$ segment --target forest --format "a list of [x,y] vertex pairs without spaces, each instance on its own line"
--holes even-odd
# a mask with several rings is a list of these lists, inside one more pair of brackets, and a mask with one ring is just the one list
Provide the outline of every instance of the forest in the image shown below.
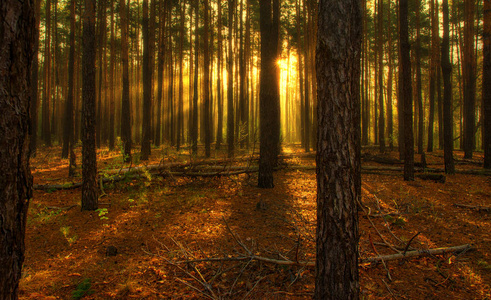
[[491,299],[491,46],[491,0],[33,0],[25,1],[3,0],[0,9],[0,127],[0,245],[0,299],[469,299]]

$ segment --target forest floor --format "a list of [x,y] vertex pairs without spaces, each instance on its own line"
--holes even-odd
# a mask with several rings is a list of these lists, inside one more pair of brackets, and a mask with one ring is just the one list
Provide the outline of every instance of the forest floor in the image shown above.
[[[257,173],[205,177],[172,175],[168,172],[157,174],[145,170],[140,178],[128,177],[121,181],[104,183],[99,211],[80,211],[81,188],[70,189],[71,183],[81,181],[81,177],[68,178],[68,160],[59,158],[62,149],[55,147],[41,150],[31,162],[34,184],[60,184],[69,189],[47,188],[35,191],[29,208],[26,237],[26,256],[20,288],[20,299],[310,299],[313,293],[315,270],[312,266],[280,264],[286,261],[315,261],[316,189],[315,161],[313,155],[304,155],[299,148],[285,146],[282,162],[285,167],[275,172],[275,188],[267,190],[256,188]],[[414,182],[403,182],[402,173],[392,167],[402,167],[397,161],[397,151],[380,155],[375,148],[366,148],[363,166],[371,166],[370,171],[362,174],[362,204],[370,210],[360,210],[360,257],[364,258],[416,249],[427,249],[472,244],[474,249],[457,254],[430,255],[387,261],[383,264],[360,264],[361,299],[491,299],[491,176],[458,174],[446,177],[445,183],[417,178]],[[109,178],[123,166],[120,152],[98,149],[98,168],[102,177]],[[153,150],[151,164],[189,162],[189,155],[162,148]],[[462,160],[462,153],[456,151],[457,169],[481,170],[482,153],[476,153],[474,160]],[[442,151],[425,155],[429,167],[443,168]],[[253,256],[274,259],[277,263],[258,261]],[[235,161],[234,166],[247,166],[250,161]],[[194,259],[202,260],[194,263],[177,263]],[[386,160],[396,163],[388,168]],[[212,261],[213,257],[227,260]],[[132,167],[143,164],[137,161]],[[462,207],[455,204],[475,206]]]

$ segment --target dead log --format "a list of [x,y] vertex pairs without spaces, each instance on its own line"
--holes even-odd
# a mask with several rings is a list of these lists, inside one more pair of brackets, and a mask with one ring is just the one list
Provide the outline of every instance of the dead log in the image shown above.
[[434,181],[438,183],[445,183],[446,179],[446,176],[442,174],[424,173],[426,174],[423,174],[417,175],[417,178],[419,178],[423,180],[430,180]]
[[456,206],[462,208],[472,209],[474,210],[490,212],[491,211],[491,207],[483,206],[477,206],[461,204],[453,204]]

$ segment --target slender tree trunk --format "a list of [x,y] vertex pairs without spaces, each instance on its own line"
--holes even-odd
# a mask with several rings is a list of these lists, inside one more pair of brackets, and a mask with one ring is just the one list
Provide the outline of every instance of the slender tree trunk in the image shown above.
[[482,103],[483,124],[484,136],[483,142],[484,156],[484,168],[491,169],[491,0],[484,0],[483,23],[483,64]]
[[431,50],[429,78],[429,112],[428,135],[427,152],[433,152],[434,132],[434,118],[435,110],[434,106],[435,102],[435,90],[436,78],[437,60],[438,54],[439,36],[437,36],[437,28],[439,25],[438,13],[435,8],[435,0],[430,0],[430,11],[432,30],[431,32],[432,36]]
[[2,115],[0,121],[0,166],[2,171],[0,175],[0,291],[0,299],[11,300],[18,299],[19,285],[24,258],[25,246],[24,240],[28,207],[32,194],[32,179],[29,164],[29,113],[31,85],[30,81],[33,56],[35,52],[36,24],[34,13],[34,0],[20,2],[12,0],[2,0],[0,7],[0,30],[2,43],[0,47],[0,110]]
[[160,16],[159,14],[160,26],[158,47],[157,82],[158,87],[157,90],[157,106],[155,132],[155,146],[159,148],[161,144],[162,128],[162,102],[163,92],[164,58],[164,43],[165,37],[164,32],[166,28],[167,13],[168,1],[161,1],[159,7]]
[[38,91],[39,69],[39,60],[38,56],[39,48],[39,35],[41,2],[41,0],[34,0],[35,4],[35,21],[36,19],[35,28],[35,39],[33,60],[32,62],[31,77],[30,114],[31,118],[30,127],[30,153],[31,157],[35,157],[37,149],[38,129],[38,117],[39,95]]
[[384,28],[383,23],[384,19],[383,12],[383,0],[379,0],[378,3],[378,52],[379,54],[378,59],[379,69],[378,73],[379,93],[379,119],[378,125],[379,135],[379,151],[383,153],[385,150],[385,124],[384,101],[383,97],[384,93],[384,77],[383,54],[383,36]]
[[399,83],[401,87],[400,92],[400,100],[404,103],[403,108],[404,126],[404,180],[414,180],[414,142],[413,127],[412,104],[411,70],[410,49],[408,23],[408,0],[399,0],[400,34],[399,33],[400,43],[400,78]]
[[445,172],[448,174],[452,174],[456,171],[454,169],[453,150],[453,119],[452,96],[452,83],[451,79],[452,67],[449,56],[450,49],[449,44],[449,19],[448,0],[443,0],[443,36],[441,54],[441,64],[444,88],[443,102],[444,134],[444,152]]
[[217,56],[218,54],[217,63],[217,110],[218,120],[217,127],[216,150],[220,150],[223,139],[223,109],[222,86],[222,63],[223,53],[222,48],[223,50],[222,25],[222,6],[220,0],[217,5],[218,13],[217,11],[218,17],[217,33],[218,45],[218,49]]
[[306,21],[308,17],[307,16],[306,0],[305,0],[303,5],[304,19],[303,25],[304,33],[304,42],[303,40],[304,50],[303,56],[304,62],[304,113],[304,128],[305,150],[306,152],[310,152],[311,147],[310,134],[311,130],[310,126],[311,122],[310,117],[310,95],[309,64],[308,54],[309,52],[309,42],[308,31]]
[[319,6],[318,45],[316,58],[318,91],[318,136],[317,169],[317,238],[316,279],[314,299],[359,299],[358,246],[358,202],[361,196],[360,153],[360,101],[359,92],[361,36],[362,32],[360,0],[342,1],[321,0]]
[[210,66],[209,35],[209,0],[204,0],[204,41],[203,39],[204,49],[204,115],[205,137],[205,155],[207,158],[211,156],[211,125],[210,118],[211,120],[210,111]]
[[195,52],[194,81],[193,104],[193,116],[192,139],[192,153],[195,157],[198,153],[198,125],[199,127],[198,120],[198,87],[199,81],[198,83],[199,51],[199,36],[198,32],[199,24],[199,2],[194,3],[195,13]]
[[71,0],[70,5],[70,36],[69,41],[70,45],[69,54],[69,58],[68,77],[69,87],[67,100],[65,106],[64,120],[63,133],[63,137],[62,158],[68,158],[70,150],[73,146],[74,138],[73,140],[74,132],[74,115],[73,111],[74,97],[74,88],[75,74],[74,74],[75,56],[75,0]]
[[83,98],[82,107],[83,118],[82,135],[82,160],[83,170],[82,175],[83,179],[82,190],[82,210],[94,210],[98,208],[97,164],[96,157],[96,141],[95,136],[96,132],[95,128],[96,110],[96,102],[95,91],[96,87],[95,80],[95,56],[96,52],[95,29],[95,12],[96,0],[85,0],[85,6],[83,32],[83,50],[82,65],[83,69],[82,84],[82,94]]
[[228,157],[234,157],[234,143],[235,132],[234,124],[235,126],[234,117],[234,104],[233,77],[233,52],[232,47],[233,33],[231,29],[233,25],[233,11],[235,8],[235,0],[229,0],[228,4],[228,19],[229,25],[228,48],[227,77],[228,75],[227,84],[227,133],[228,153]]
[[103,88],[105,88],[105,83],[104,85],[106,73],[104,72],[105,68],[105,40],[106,32],[107,28],[105,12],[106,11],[105,7],[106,1],[101,1],[101,4],[99,5],[98,18],[98,22],[99,26],[98,31],[99,35],[98,46],[98,53],[99,75],[99,82],[97,98],[97,105],[96,140],[97,148],[101,148],[101,140],[102,132],[101,128],[103,124],[102,119],[103,112],[102,111],[102,102]]
[[416,42],[415,57],[416,79],[416,97],[417,105],[416,103],[418,117],[417,118],[418,122],[417,126],[418,130],[417,138],[418,136],[417,145],[418,153],[421,154],[423,153],[423,137],[424,115],[423,108],[422,89],[421,58],[421,36],[420,32],[421,30],[420,25],[421,21],[420,14],[421,0],[416,0]]
[[47,147],[51,147],[50,118],[49,113],[50,115],[51,89],[51,25],[51,0],[46,0],[45,7],[46,7],[45,12],[46,19],[45,26],[46,31],[44,45],[45,45],[44,56],[44,75],[43,96],[42,119],[42,137]]
[[183,113],[184,115],[183,108],[183,93],[184,89],[183,84],[183,61],[184,57],[183,50],[183,45],[185,36],[184,35],[184,29],[185,15],[184,13],[186,5],[182,1],[180,11],[180,30],[179,53],[180,57],[179,62],[179,85],[178,104],[177,127],[177,140],[176,147],[178,152],[181,145],[181,133],[183,130]]
[[463,145],[464,155],[465,158],[472,158],[475,145],[475,91],[476,87],[475,72],[474,34],[475,0],[469,0],[465,2],[465,16],[464,39],[464,57],[463,61],[464,71],[464,137],[463,135],[464,141]]
[[141,148],[141,160],[148,160],[151,153],[151,113],[152,91],[152,53],[150,40],[151,30],[149,23],[148,0],[143,0],[143,19],[142,23],[143,39],[143,72],[142,76],[143,80],[143,115],[142,130],[143,138]]
[[109,149],[110,151],[114,150],[115,142],[115,82],[114,78],[115,68],[115,63],[116,51],[114,27],[114,0],[111,0],[111,27],[110,32],[111,30],[110,47],[110,56],[109,79],[109,117]]
[[391,20],[391,0],[388,3],[388,24],[387,28],[388,32],[388,67],[387,94],[387,136],[389,139],[389,145],[390,151],[393,151],[394,146],[393,143],[394,140],[393,135],[393,106],[392,102],[393,84],[392,80],[393,78],[393,58],[392,43]]
[[[122,76],[122,92],[121,115],[121,137],[123,144],[124,157],[123,158],[124,162],[130,162],[132,158],[131,155],[132,144],[131,131],[131,115],[130,106],[131,108],[130,97],[129,64],[128,41],[128,24],[127,11],[125,7],[125,0],[120,0],[121,35],[122,65],[123,69]],[[128,1],[128,7],[129,5],[129,0]]]

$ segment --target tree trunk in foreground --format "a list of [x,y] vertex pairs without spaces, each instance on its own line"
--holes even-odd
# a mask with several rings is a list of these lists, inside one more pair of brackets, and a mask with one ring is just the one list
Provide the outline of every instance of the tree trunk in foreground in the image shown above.
[[125,0],[120,0],[121,31],[121,38],[122,42],[121,46],[122,50],[122,63],[123,67],[122,78],[122,93],[121,116],[121,137],[123,144],[124,157],[123,158],[124,162],[131,162],[131,156],[132,141],[131,136],[131,116],[130,107],[131,107],[130,98],[129,65],[129,58],[127,41],[128,39],[128,32],[127,13],[125,5]]
[[277,154],[277,139],[275,138],[276,130],[276,103],[279,102],[279,91],[277,71],[278,66],[276,62],[276,58],[278,53],[278,28],[275,28],[273,13],[273,6],[277,9],[276,5],[271,3],[280,0],[266,0],[260,2],[260,20],[261,42],[261,62],[260,85],[260,154],[259,165],[258,186],[261,188],[273,188],[273,169]]
[[399,4],[400,32],[400,69],[400,79],[399,83],[401,86],[399,98],[403,103],[404,156],[404,180],[414,180],[414,147],[413,124],[413,118],[411,74],[410,48],[408,22],[408,0],[400,0]]
[[33,59],[36,31],[34,15],[34,0],[26,1],[3,0],[0,4],[0,73],[0,109],[2,116],[0,120],[0,167],[2,171],[0,175],[0,299],[18,299],[18,291],[24,257],[25,246],[24,241],[27,211],[32,192],[32,179],[29,167],[29,119],[31,64]]
[[452,82],[451,80],[452,66],[450,62],[449,31],[449,17],[448,0],[443,0],[443,34],[441,54],[441,64],[444,88],[443,99],[443,114],[444,148],[444,154],[445,172],[448,174],[454,174],[455,170],[453,156],[453,125],[452,92]]
[[82,81],[82,95],[83,99],[82,104],[83,123],[82,134],[82,164],[83,168],[82,175],[83,179],[82,192],[82,210],[96,210],[98,206],[97,166],[96,155],[96,101],[95,92],[96,88],[95,77],[95,55],[96,51],[95,30],[95,12],[96,0],[85,0],[85,9],[83,29],[83,47],[82,66],[83,70]]
[[319,6],[318,36],[316,61],[317,71],[318,97],[317,190],[317,245],[315,299],[359,299],[358,248],[358,228],[357,205],[360,195],[360,165],[359,161],[360,113],[359,100],[360,57],[362,25],[361,0],[339,1],[321,0]]

